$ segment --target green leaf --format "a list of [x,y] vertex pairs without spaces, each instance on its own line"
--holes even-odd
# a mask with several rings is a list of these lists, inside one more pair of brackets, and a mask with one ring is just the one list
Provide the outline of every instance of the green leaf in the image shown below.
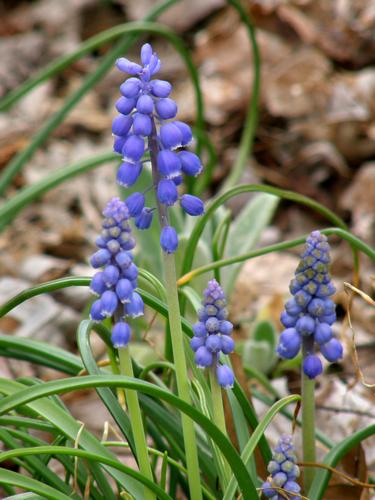
[[196,247],[208,221],[213,215],[217,209],[230,199],[243,193],[256,192],[263,192],[307,206],[321,214],[334,224],[346,231],[347,225],[330,210],[310,198],[294,192],[280,189],[269,186],[253,184],[247,184],[234,187],[222,194],[220,194],[207,205],[205,214],[201,216],[195,225],[189,239],[182,268],[183,276],[191,270]]
[[[242,461],[246,464],[253,454],[261,436],[263,436],[266,429],[273,419],[281,409],[288,405],[301,399],[300,395],[292,395],[284,398],[273,405],[267,412],[254,431],[243,451],[241,454]],[[236,488],[236,479],[233,475],[224,494],[223,500],[231,500],[235,494]]]
[[[375,424],[374,424],[360,430],[349,436],[336,445],[332,447],[325,457],[323,463],[332,467],[336,467],[342,458],[353,448],[366,439],[375,435]],[[311,486],[308,496],[310,500],[322,500],[332,473],[328,470],[324,469],[318,469],[315,474],[315,477]]]
[[[32,408],[38,408],[42,410],[44,406],[49,404],[49,400],[34,401],[40,398],[44,398],[52,394],[60,394],[80,389],[102,387],[121,387],[142,392],[163,400],[183,412],[199,424],[220,449],[230,466],[234,474],[245,499],[253,500],[257,494],[247,470],[234,447],[217,427],[207,418],[190,405],[173,394],[147,382],[136,380],[123,376],[102,376],[87,376],[78,378],[70,378],[48,382],[34,387],[21,390],[9,390],[16,383],[8,381],[0,380],[0,392],[11,393],[0,401],[0,413],[4,414],[19,406],[26,404]],[[82,432],[80,439],[80,443],[83,448],[94,444],[91,435],[90,439]],[[99,454],[105,455],[101,444]],[[109,468],[111,475],[115,476],[113,470]],[[54,420],[55,426],[57,420],[55,416]],[[126,483],[129,487],[129,477]],[[74,422],[76,428],[78,423]]]
[[[2,461],[15,457],[43,454],[66,455],[79,457],[104,464],[119,471],[140,483],[144,485],[157,494],[160,499],[165,500],[171,500],[171,497],[164,492],[157,484],[147,478],[137,471],[130,467],[124,465],[116,459],[112,459],[104,456],[79,449],[56,446],[39,446],[41,447],[24,448],[3,452],[0,456],[0,461]],[[57,495],[52,499],[64,499],[70,497],[60,497]],[[140,500],[143,498],[139,496]]]
[[[269,225],[279,201],[278,197],[271,195],[262,193],[250,199],[232,223],[229,232],[228,239],[229,243],[227,247],[226,257],[230,258],[251,250],[256,246],[263,231]],[[241,269],[242,265],[238,264],[227,268],[222,272],[222,283],[228,296],[231,294],[237,277]]]
[[[1,468],[0,469],[0,484],[6,485],[10,485],[27,490],[40,494],[44,498],[54,500],[70,500],[70,496],[66,495],[51,487],[41,482],[18,473]],[[2,453],[0,460],[3,455]]]
[[[85,429],[81,430],[81,425],[69,414],[50,400],[44,399],[39,401],[33,401],[26,406],[31,409],[50,422],[64,434],[74,442],[75,442],[79,433],[79,443],[82,448],[93,453],[101,454],[105,457],[112,459],[116,458],[114,454],[101,445],[99,441],[89,432]],[[0,381],[0,392],[9,395],[1,400],[3,402],[10,398],[16,398],[23,393],[27,393],[32,394],[41,390],[45,383],[32,387],[25,388],[25,386],[17,382],[8,380],[2,378]],[[135,496],[142,494],[142,488],[132,479],[115,470],[108,468],[108,472],[121,484],[126,484],[129,491]],[[115,497],[109,489],[105,494],[111,499]]]
[[[30,471],[34,476],[37,475],[42,479],[44,483],[53,487],[59,491],[68,495],[75,499],[78,498],[77,494],[73,492],[72,488],[66,484],[54,473],[45,465],[43,463],[39,457],[29,456],[24,458],[24,467]],[[14,439],[5,429],[0,429],[0,439],[8,449],[19,449],[19,442]]]
[[4,229],[4,227],[12,221],[23,208],[47,192],[68,180],[91,170],[106,163],[115,162],[119,162],[119,156],[112,152],[110,152],[83,160],[74,164],[62,167],[45,176],[42,180],[24,188],[19,191],[8,201],[3,204],[0,208],[0,230]]

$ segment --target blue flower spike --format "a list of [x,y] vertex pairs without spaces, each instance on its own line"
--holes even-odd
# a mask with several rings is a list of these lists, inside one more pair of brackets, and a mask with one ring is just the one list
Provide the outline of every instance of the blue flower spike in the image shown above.
[[271,460],[268,465],[267,469],[270,475],[262,486],[262,492],[264,496],[273,500],[284,500],[286,497],[294,500],[301,500],[300,492],[301,488],[296,481],[300,474],[299,468],[296,464],[297,458],[295,454],[292,437],[288,435],[282,435],[279,440],[277,445],[274,449]]
[[343,347],[339,340],[335,338],[332,329],[332,324],[336,321],[335,304],[329,297],[335,293],[335,288],[331,281],[329,270],[330,257],[329,253],[330,249],[326,236],[317,231],[313,231],[307,239],[305,249],[301,256],[301,260],[295,272],[295,276],[290,285],[290,290],[293,296],[285,305],[285,309],[279,318],[285,329],[280,336],[277,351],[280,356],[285,359],[292,359],[297,355],[303,343],[306,347],[303,363],[303,371],[312,380],[323,372],[322,362],[316,353],[318,349],[327,361],[335,362],[343,357]]
[[[152,148],[157,162],[155,188],[158,202],[163,205],[166,215],[162,218],[164,230],[160,241],[163,251],[173,254],[178,248],[178,237],[168,221],[168,208],[179,202],[183,210],[190,216],[201,216],[204,212],[204,204],[198,197],[187,194],[179,195],[178,187],[182,182],[182,175],[197,176],[202,170],[201,162],[198,156],[184,149],[191,143],[193,138],[191,129],[186,123],[176,120],[177,106],[175,102],[170,96],[173,87],[169,82],[153,78],[159,70],[161,65],[160,60],[149,44],[144,44],[141,50],[141,64],[135,63],[123,57],[116,61],[116,65],[119,70],[130,75],[120,87],[121,96],[116,103],[116,108],[119,114],[113,119],[112,128],[114,139],[114,151],[122,155],[123,159],[117,174],[117,182],[124,187],[134,186],[142,173],[142,156]],[[138,229],[148,229],[153,221],[152,209],[145,207],[141,193],[137,193],[127,199],[130,216],[135,219],[135,224]],[[101,254],[98,258],[105,259]]]
[[208,286],[204,292],[204,298],[202,302],[202,309],[198,312],[199,322],[193,325],[193,329],[194,335],[190,341],[190,345],[195,354],[195,361],[198,367],[203,369],[208,368],[215,369],[217,380],[220,386],[224,388],[231,388],[234,384],[234,376],[230,367],[219,363],[220,353],[229,354],[234,351],[234,342],[231,336],[233,328],[233,325],[227,320],[226,299],[223,291],[218,282],[213,279],[208,282]]
[[[138,269],[133,262],[132,250],[135,245],[135,241],[131,234],[131,228],[129,224],[130,214],[127,204],[118,198],[113,198],[107,205],[103,212],[104,217],[102,225],[102,233],[97,239],[96,243],[99,249],[91,258],[91,263],[94,268],[103,268],[92,277],[90,289],[92,293],[99,297],[92,305],[90,313],[92,321],[98,322],[102,321],[107,317],[115,317],[112,332],[112,342],[115,347],[127,347],[131,337],[131,330],[124,318],[129,317],[133,318],[143,314],[144,305],[141,296],[135,291],[137,284]],[[142,212],[142,199],[138,199],[133,195],[131,206],[133,210]]]

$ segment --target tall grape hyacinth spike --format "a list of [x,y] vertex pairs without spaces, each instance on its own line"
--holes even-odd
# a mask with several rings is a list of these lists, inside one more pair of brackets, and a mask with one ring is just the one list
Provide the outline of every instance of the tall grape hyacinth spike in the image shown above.
[[234,342],[232,336],[233,324],[227,320],[226,299],[223,291],[218,282],[214,279],[208,282],[207,288],[204,292],[204,298],[202,302],[203,308],[198,311],[199,322],[193,325],[193,329],[194,335],[190,342],[191,347],[195,353],[195,362],[199,368],[215,367],[217,380],[220,386],[227,388],[233,387],[234,381],[234,376],[232,371],[228,365],[219,365],[219,359],[220,353],[228,354],[234,351]]
[[[149,44],[144,44],[141,50],[141,65],[122,58],[116,60],[118,70],[133,75],[120,86],[121,96],[115,104],[119,115],[113,120],[112,129],[114,136],[114,151],[123,156],[123,162],[120,166],[117,175],[117,182],[124,187],[134,186],[142,172],[142,158],[145,153],[150,152],[153,169],[153,181],[159,212],[159,216],[162,229],[160,239],[162,249],[167,253],[174,253],[179,245],[176,230],[169,224],[168,209],[179,201],[183,211],[192,216],[200,216],[204,211],[204,204],[198,197],[188,194],[179,195],[178,187],[182,182],[182,175],[197,176],[202,170],[201,161],[197,155],[185,149],[192,140],[192,131],[186,123],[176,120],[177,104],[169,97],[173,86],[167,81],[152,78],[159,70],[161,65],[160,60]],[[127,198],[126,203],[138,229],[146,229],[150,227],[153,217],[153,208],[145,207],[145,193],[136,192]]]
[[304,346],[303,372],[312,380],[322,372],[322,362],[315,352],[319,349],[323,356],[330,362],[335,362],[343,356],[343,347],[339,340],[335,338],[332,329],[332,324],[336,321],[335,304],[329,297],[335,293],[335,288],[331,281],[329,270],[330,257],[329,252],[330,248],[326,236],[317,231],[313,231],[307,239],[305,250],[302,254],[300,263],[295,272],[295,276],[290,285],[290,290],[293,296],[285,305],[285,309],[282,313],[280,319],[285,329],[280,336],[277,352],[282,358],[291,359],[297,355],[302,345]]
[[282,435],[272,454],[272,459],[269,463],[267,469],[270,475],[262,486],[263,495],[272,500],[282,500],[286,498],[297,500],[301,499],[299,493],[301,489],[299,485],[296,481],[300,473],[299,468],[296,464],[296,457],[291,436],[287,435]]
[[101,235],[96,239],[96,244],[99,249],[91,256],[91,265],[95,268],[103,268],[93,276],[90,288],[93,293],[100,297],[92,304],[90,314],[93,321],[99,322],[108,317],[114,317],[115,321],[112,331],[112,341],[115,348],[127,346],[131,335],[130,327],[125,320],[126,316],[133,318],[143,315],[144,306],[142,298],[135,290],[137,286],[138,269],[133,260],[132,250],[135,246],[135,240],[132,236],[129,221],[130,215],[127,205],[118,198],[113,198],[107,205],[103,212],[104,216]]

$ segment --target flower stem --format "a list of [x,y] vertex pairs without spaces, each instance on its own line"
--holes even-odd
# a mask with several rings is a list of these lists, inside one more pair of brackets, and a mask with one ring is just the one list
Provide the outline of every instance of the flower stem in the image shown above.
[[[181,317],[177,286],[176,266],[174,255],[163,252],[163,258],[165,279],[166,297],[168,308],[168,315],[173,356],[176,376],[178,396],[192,406],[192,401],[190,395],[187,366],[184,349],[184,341],[181,323]],[[183,413],[181,418],[186,460],[186,464],[188,472],[188,481],[190,493],[191,500],[202,500],[202,495],[200,473],[194,424],[192,420]],[[157,186],[160,178],[157,166],[157,157],[159,149],[156,128],[154,119],[152,119],[152,133],[149,139],[149,147],[152,169],[152,174],[154,186]],[[168,215],[166,206],[162,204],[156,199],[158,211],[159,220],[161,228],[168,225]]]
[[[224,409],[222,395],[222,390],[220,386],[217,381],[214,365],[209,370],[210,384],[211,390],[213,417],[214,424],[219,428],[224,435],[227,435],[227,431],[226,426]],[[231,476],[231,471],[227,462],[221,455],[218,455],[222,458],[222,462],[221,466],[222,472],[222,478],[220,478],[222,485],[224,491]]]
[[[126,400],[128,407],[130,419],[132,426],[133,433],[138,462],[140,471],[144,476],[153,481],[153,475],[148,454],[146,438],[138,397],[136,391],[130,390],[126,390]],[[134,376],[131,359],[129,351],[129,347],[122,347],[118,349],[119,354],[120,368],[121,374],[134,378]],[[145,500],[155,500],[156,498],[154,493],[147,488],[145,488],[144,496]]]
[[[192,403],[189,390],[189,384],[186,361],[184,350],[183,338],[176,282],[175,260],[173,255],[163,253],[164,263],[169,322],[170,324],[172,348],[176,372],[177,388],[179,397],[191,405]],[[188,480],[190,492],[190,498],[193,500],[199,500],[202,498],[200,474],[195,433],[193,421],[187,415],[181,414],[182,426],[188,474]]]
[[[315,433],[315,380],[308,377],[304,374],[303,370],[301,370],[302,400],[302,429],[303,451],[303,462],[316,462]],[[308,467],[304,467],[304,483],[305,493],[307,496],[314,477],[315,473],[314,468]],[[308,337],[303,338],[303,359],[310,352],[312,348],[310,344],[314,341]]]

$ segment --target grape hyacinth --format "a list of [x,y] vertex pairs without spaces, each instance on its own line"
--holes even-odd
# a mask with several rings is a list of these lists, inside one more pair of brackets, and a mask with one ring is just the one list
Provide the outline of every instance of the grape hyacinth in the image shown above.
[[91,256],[91,265],[95,268],[103,268],[93,276],[90,288],[93,293],[100,297],[92,304],[90,314],[93,321],[99,322],[108,317],[114,317],[115,321],[112,330],[112,341],[115,348],[127,346],[131,336],[130,327],[124,318],[129,317],[133,318],[143,315],[144,307],[142,298],[135,290],[137,286],[138,269],[133,260],[132,250],[135,245],[135,240],[132,236],[129,221],[130,215],[127,205],[118,198],[113,198],[107,205],[103,212],[104,216],[101,235],[97,238],[96,244],[99,249]]
[[231,353],[234,349],[234,342],[232,336],[233,324],[227,320],[226,299],[222,289],[217,281],[214,279],[208,282],[207,288],[204,292],[203,308],[198,311],[199,322],[193,325],[193,329],[194,335],[190,342],[191,347],[195,353],[195,361],[198,367],[203,369],[209,367],[216,368],[216,377],[219,385],[225,388],[229,388],[233,386],[234,382],[234,376],[230,367],[226,365],[220,365],[219,360],[220,352],[227,354]]
[[334,336],[331,325],[336,321],[335,304],[329,297],[335,293],[335,288],[331,281],[328,267],[330,262],[329,252],[330,248],[326,236],[317,231],[313,231],[307,239],[305,250],[302,254],[300,263],[295,272],[295,276],[290,285],[290,290],[293,296],[285,305],[285,309],[282,313],[280,319],[285,329],[281,334],[277,351],[280,356],[286,359],[291,359],[295,357],[303,345],[303,372],[312,380],[321,373],[323,369],[321,360],[314,352],[318,348],[327,361],[334,362],[340,359],[343,354],[342,344]]
[[[162,230],[160,240],[162,249],[167,253],[174,253],[178,246],[178,238],[175,230],[168,221],[168,208],[176,204],[178,199],[183,210],[191,216],[200,216],[204,211],[204,204],[198,197],[188,194],[179,195],[178,188],[182,181],[182,175],[197,176],[203,169],[198,155],[184,149],[176,151],[181,148],[186,148],[192,140],[192,131],[186,123],[176,120],[177,104],[169,97],[173,86],[167,81],[152,78],[160,69],[160,60],[149,44],[144,44],[141,50],[141,64],[134,63],[123,57],[116,61],[116,65],[119,70],[132,75],[120,86],[121,96],[116,103],[116,108],[119,114],[113,121],[112,130],[114,137],[114,151],[123,156],[123,162],[120,166],[117,175],[117,183],[128,188],[134,185],[142,172],[142,157],[146,152],[150,152],[153,174],[153,182],[160,214]],[[152,222],[154,210],[145,206],[146,201],[143,193],[136,192],[126,200],[130,215],[134,220],[138,229],[148,229]]]
[[283,500],[287,498],[298,500],[302,499],[299,493],[301,489],[296,481],[300,473],[299,468],[296,464],[296,457],[291,436],[287,435],[282,435],[272,454],[272,459],[269,463],[267,469],[270,475],[262,486],[263,495],[272,500]]

